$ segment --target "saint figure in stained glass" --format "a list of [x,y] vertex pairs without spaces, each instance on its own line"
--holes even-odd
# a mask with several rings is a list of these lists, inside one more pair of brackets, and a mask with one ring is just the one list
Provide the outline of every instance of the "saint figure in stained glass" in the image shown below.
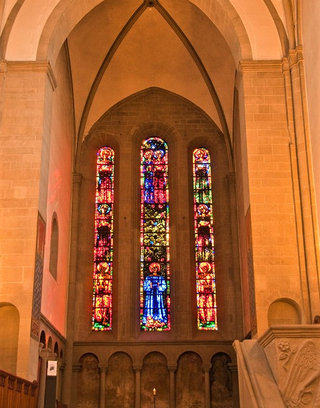
[[215,280],[214,249],[213,215],[212,208],[212,191],[211,168],[210,155],[208,150],[204,148],[200,148],[193,151],[193,190],[194,212],[195,250],[196,272],[197,310],[197,321],[198,329],[205,330],[213,330],[217,329],[217,316]]
[[114,188],[114,151],[109,147],[102,147],[97,153],[96,178],[95,211],[95,229],[94,252],[93,292],[92,329],[96,331],[112,330],[112,285],[113,263],[113,224]]
[[157,326],[161,327],[167,323],[167,313],[166,309],[164,305],[164,299],[163,295],[165,292],[167,287],[165,279],[159,274],[160,270],[160,264],[155,262],[150,264],[149,268],[150,274],[145,278],[143,287],[145,294],[144,310],[143,319],[143,324],[149,327],[152,326]]
[[141,259],[140,304],[140,321],[141,329],[146,331],[155,330],[170,330],[170,287],[169,250],[169,213],[168,172],[168,157],[167,144],[159,138],[153,137],[144,141],[141,148]]

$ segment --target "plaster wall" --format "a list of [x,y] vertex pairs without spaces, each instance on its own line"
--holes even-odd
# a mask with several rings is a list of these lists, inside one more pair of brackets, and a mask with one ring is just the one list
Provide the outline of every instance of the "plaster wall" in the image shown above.
[[[46,246],[44,260],[44,273],[42,295],[41,312],[61,334],[65,336],[66,321],[67,293],[68,277],[70,229],[71,194],[72,160],[72,143],[74,135],[73,120],[72,96],[66,51],[64,47],[60,54],[55,67],[55,76],[57,80],[57,86],[53,94],[52,111],[52,121],[49,162],[48,191],[46,217],[47,221],[46,238]],[[58,252],[57,279],[55,279],[49,271],[52,221],[54,212],[57,216],[58,228]]]
[[320,143],[319,139],[320,129],[320,117],[319,113],[320,99],[320,83],[319,79],[320,63],[320,52],[319,48],[320,40],[320,34],[318,29],[320,22],[320,6],[319,2],[308,0],[304,0],[302,3],[302,24],[303,44],[305,64],[306,79],[307,99],[309,119],[312,155],[313,159],[313,173],[315,184],[317,211],[319,217],[320,211]]

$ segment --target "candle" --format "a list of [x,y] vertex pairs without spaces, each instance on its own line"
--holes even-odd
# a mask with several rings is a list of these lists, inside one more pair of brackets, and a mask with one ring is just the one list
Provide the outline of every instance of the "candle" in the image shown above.
[[153,388],[153,395],[156,396],[156,388]]

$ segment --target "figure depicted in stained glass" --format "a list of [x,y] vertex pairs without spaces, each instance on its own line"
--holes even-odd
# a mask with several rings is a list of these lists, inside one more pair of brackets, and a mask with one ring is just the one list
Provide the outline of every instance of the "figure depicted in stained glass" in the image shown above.
[[163,150],[157,150],[154,154],[155,158],[154,163],[154,179],[155,199],[155,203],[165,203],[166,201],[166,162],[165,164],[164,154],[165,154]]
[[212,272],[210,262],[200,262],[199,267],[197,285],[199,313],[199,319],[202,326],[209,324],[213,321],[215,317],[214,304],[214,299],[213,295],[214,291],[214,277]]
[[167,323],[167,314],[166,309],[164,305],[164,298],[163,296],[165,292],[167,287],[165,279],[160,275],[160,263],[152,262],[149,267],[150,275],[145,278],[143,287],[145,294],[145,298],[143,319],[143,323],[148,327],[157,327],[159,328],[165,326]]
[[200,148],[193,151],[193,187],[194,209],[195,245],[196,274],[197,290],[197,314],[198,328],[204,330],[210,330],[217,329],[216,310],[216,300],[214,262],[214,244],[213,225],[212,202],[211,168],[210,155],[207,149]]
[[111,330],[112,326],[112,282],[113,260],[113,216],[114,194],[114,151],[109,147],[102,147],[97,153],[96,189],[95,210],[95,224],[94,259],[93,288],[93,303],[92,326],[92,330]]
[[204,149],[197,149],[194,154],[195,159],[197,164],[195,168],[195,190],[198,197],[198,202],[206,203],[210,202],[210,189],[208,181],[209,181],[210,164],[208,161],[208,156],[209,158],[208,152]]
[[95,289],[94,287],[95,295],[96,305],[94,317],[95,321],[100,323],[103,327],[111,323],[111,317],[112,295],[112,277],[109,272],[109,267],[108,263],[104,262],[98,265],[95,283]]
[[168,194],[168,156],[166,143],[162,140],[158,138],[149,138],[143,142],[141,150],[141,272],[140,295],[140,322],[142,330],[169,330],[170,326],[170,309],[169,280],[170,276],[169,265],[169,217]]

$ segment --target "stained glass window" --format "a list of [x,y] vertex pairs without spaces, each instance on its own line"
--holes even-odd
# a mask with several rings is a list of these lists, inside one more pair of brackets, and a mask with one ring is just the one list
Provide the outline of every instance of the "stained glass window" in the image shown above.
[[209,150],[203,148],[199,148],[194,150],[193,155],[193,190],[194,212],[195,250],[196,274],[197,312],[197,325],[199,330],[213,330],[217,329],[217,316],[214,255],[214,238],[213,223],[212,190],[211,165]]
[[142,330],[147,331],[162,331],[170,329],[170,287],[169,244],[169,202],[168,179],[168,150],[166,142],[159,138],[153,137],[143,141],[141,148],[141,169],[140,173],[141,187],[141,212],[140,235],[141,252],[140,307],[140,325]]
[[112,330],[112,286],[113,264],[113,223],[114,201],[114,151],[109,147],[106,146],[99,149],[97,153],[96,178],[95,213],[94,261],[93,284],[93,301],[92,330],[99,331]]

